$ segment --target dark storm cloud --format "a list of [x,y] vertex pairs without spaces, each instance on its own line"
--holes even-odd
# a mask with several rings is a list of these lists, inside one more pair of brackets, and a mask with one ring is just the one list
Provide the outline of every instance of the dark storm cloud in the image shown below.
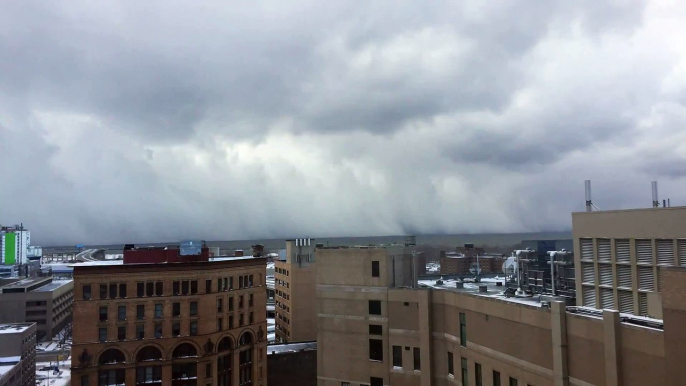
[[[338,235],[560,229],[569,226],[568,212],[577,208],[576,184],[588,177],[610,184],[670,175],[675,190],[683,185],[681,170],[664,166],[684,160],[685,149],[673,145],[683,141],[684,107],[678,103],[686,84],[679,66],[685,55],[678,31],[681,6],[671,8],[645,1],[605,2],[587,0],[523,3],[387,2],[264,2],[248,5],[205,2],[9,2],[0,16],[0,162],[10,166],[0,182],[0,200],[17,204],[0,210],[0,223],[24,222],[34,230],[34,238],[44,243],[150,241],[197,237],[207,239],[292,236],[302,234]],[[638,194],[628,190],[612,200],[619,207],[638,202]]]

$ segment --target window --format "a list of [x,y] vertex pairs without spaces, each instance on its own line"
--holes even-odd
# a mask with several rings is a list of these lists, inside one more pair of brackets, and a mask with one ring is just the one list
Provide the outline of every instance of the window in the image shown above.
[[244,296],[242,295],[239,296],[238,307],[240,309],[242,309],[244,305],[243,298],[244,300]]
[[188,295],[189,291],[189,281],[182,281],[182,295]]
[[154,283],[152,282],[147,282],[146,285],[146,296],[150,297],[154,296]]
[[341,386],[350,386],[350,383],[348,382],[341,382]]
[[99,341],[102,342],[106,342],[107,340],[107,328],[99,328]]
[[462,347],[466,347],[467,341],[466,319],[466,317],[464,313],[460,313],[459,315],[460,325],[460,344]]
[[177,303],[173,303],[172,316],[180,316],[180,307],[181,309],[180,303],[176,302]]
[[517,386],[518,384],[518,380],[512,377],[509,377],[509,386]]
[[156,296],[163,296],[163,282],[156,282],[155,285],[155,292]]
[[252,325],[254,321],[253,316],[253,312],[250,312],[249,315],[249,324]]
[[372,360],[379,361],[383,361],[383,341],[378,339],[369,339],[369,359]]
[[154,317],[157,318],[162,318],[163,312],[163,304],[159,303],[157,303],[156,305],[155,303],[155,308]]
[[119,297],[122,298],[126,298],[127,294],[127,288],[126,284],[119,284]]
[[193,301],[195,302],[190,302],[190,312],[189,312],[191,316],[196,316],[197,314],[197,302]]
[[106,284],[102,284],[98,287],[100,288],[99,294],[99,298],[102,299],[106,299],[107,297],[107,286]]
[[[229,277],[228,280],[228,288],[229,290],[233,290],[234,289],[233,278],[234,277]],[[225,283],[225,288],[226,286],[226,281]]]
[[91,292],[91,285],[83,285],[82,289],[83,293],[82,298],[83,296],[83,300],[91,300],[92,295]]
[[143,320],[145,317],[145,309],[144,305],[137,305],[136,307],[137,319],[139,320]]
[[197,321],[191,321],[190,323],[189,330],[191,336],[193,336],[197,335]]
[[369,314],[372,315],[381,315],[381,301],[375,300],[369,300]]
[[240,314],[239,317],[239,325],[241,328],[244,324],[244,321],[243,314]]
[[211,362],[210,364],[206,364],[205,378],[211,378],[212,376],[212,367]]
[[145,335],[144,332],[144,325],[142,324],[137,324],[136,327],[136,339],[141,340],[142,338],[143,340]]
[[231,329],[233,329],[234,321],[234,317],[235,316],[231,315],[229,317],[229,324],[228,328]]
[[453,352],[449,352],[447,353],[448,363],[448,374],[450,375],[454,375]]
[[110,284],[109,287],[109,298],[113,299],[117,297],[117,285],[115,284]]
[[253,307],[253,296],[254,298],[253,294],[249,294],[248,307]]
[[370,377],[370,386],[383,386],[383,378],[374,377]]
[[99,378],[98,385],[121,385],[125,383],[125,369],[114,369],[112,370],[100,370],[98,374]]
[[102,321],[106,321],[108,318],[108,307],[104,306],[100,306],[102,307],[99,307],[99,320]]
[[369,325],[369,334],[372,335],[382,335],[382,326],[380,325]]
[[218,298],[217,301],[217,312],[222,312],[223,310],[223,300],[222,298]]
[[147,367],[136,367],[136,383],[139,384],[157,383],[157,384],[161,383],[162,375],[161,366],[151,366]]
[[249,275],[248,278],[248,287],[252,288],[253,286],[253,275]]
[[223,291],[224,289],[223,284],[222,286],[223,279],[221,278],[220,277],[217,281],[218,287],[217,285],[217,289],[218,293],[219,291]]
[[239,289],[243,289],[244,285],[244,281],[243,278],[244,278],[243,276],[239,276]]
[[190,293],[193,294],[197,294],[198,290],[198,284],[197,280],[194,280],[190,282],[191,290],[190,288]]
[[461,360],[461,370],[462,384],[464,385],[468,385],[468,362],[466,358],[462,357]]
[[223,318],[218,318],[217,321],[217,331],[222,331],[223,323]]
[[500,374],[499,372],[494,370],[493,373],[493,386],[501,386],[501,379]]
[[229,306],[229,311],[233,311],[234,309],[234,299],[233,297],[229,297],[229,303],[228,308]]
[[380,276],[380,272],[379,261],[372,261],[372,277],[378,277]]
[[179,295],[180,291],[180,282],[176,281],[174,281],[173,284],[173,295]]
[[89,376],[87,375],[82,375],[81,378],[81,386],[89,386]]
[[145,284],[141,282],[140,282],[138,283],[137,284],[137,297],[143,297],[144,295],[145,290],[144,288]]
[[126,320],[126,306],[118,306],[118,320],[122,321]]
[[155,338],[161,338],[162,336],[162,323],[158,323],[160,322],[154,324],[154,334]]
[[475,376],[476,386],[482,386],[482,371],[481,366],[479,363],[475,363]]
[[393,346],[392,349],[392,353],[393,357],[392,358],[394,367],[398,367],[402,368],[402,347],[400,346]]
[[122,341],[126,339],[126,326],[119,326],[117,332],[118,338],[116,338],[120,341]]
[[211,293],[212,291],[212,281],[211,279],[207,279],[206,281],[206,285],[205,292],[207,293]]
[[413,370],[421,370],[420,357],[420,348],[416,347],[414,347],[413,350]]

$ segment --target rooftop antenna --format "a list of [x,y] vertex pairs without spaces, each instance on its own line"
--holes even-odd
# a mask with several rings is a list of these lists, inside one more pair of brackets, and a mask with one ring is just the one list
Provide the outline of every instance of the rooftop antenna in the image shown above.
[[585,191],[586,207],[586,211],[588,212],[592,212],[593,210],[600,211],[600,208],[599,208],[592,203],[591,186],[591,181],[589,180],[585,180]]
[[658,197],[658,192],[657,181],[653,181],[651,182],[652,188],[652,204],[653,208],[658,208],[660,205]]

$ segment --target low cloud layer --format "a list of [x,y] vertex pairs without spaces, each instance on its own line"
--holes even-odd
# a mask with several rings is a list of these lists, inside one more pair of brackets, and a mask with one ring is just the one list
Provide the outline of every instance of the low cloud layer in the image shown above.
[[686,178],[686,5],[673,1],[589,1],[506,4],[329,1],[261,2],[257,5],[165,1],[131,2],[9,2],[0,14],[0,174],[0,224],[24,223],[33,232],[34,241],[46,245],[60,244],[171,241],[189,237],[211,240],[277,237],[566,230],[571,227],[570,211],[583,210],[583,179],[593,179],[595,204],[604,209],[649,206],[651,180],[660,180],[661,197],[672,197],[672,205],[683,205]]

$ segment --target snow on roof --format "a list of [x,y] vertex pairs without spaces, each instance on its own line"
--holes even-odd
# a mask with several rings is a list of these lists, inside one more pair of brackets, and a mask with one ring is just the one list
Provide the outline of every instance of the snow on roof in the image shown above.
[[20,324],[0,324],[0,334],[5,334],[20,333],[25,331],[34,323],[22,323]]
[[53,291],[59,288],[72,282],[74,281],[70,279],[68,280],[54,280],[50,283],[34,290],[31,292],[48,292]]
[[19,356],[9,356],[5,357],[0,357],[0,364],[11,364],[18,363],[21,359],[21,357]]
[[313,342],[303,342],[295,343],[275,344],[267,346],[267,351],[268,355],[274,354],[278,354],[290,352],[297,352],[303,350],[316,350],[317,346],[317,341]]

